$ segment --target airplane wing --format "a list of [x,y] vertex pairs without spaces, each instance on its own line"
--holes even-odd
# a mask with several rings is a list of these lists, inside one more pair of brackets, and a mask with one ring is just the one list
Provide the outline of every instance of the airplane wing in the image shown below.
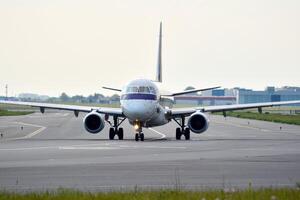
[[170,94],[163,94],[160,96],[176,96],[186,94],[198,92],[203,91],[216,89],[221,87],[219,86],[217,87],[206,88],[198,89],[188,90],[180,92],[178,92]]
[[78,116],[78,112],[90,112],[94,110],[95,110],[100,113],[105,114],[119,116],[123,116],[123,113],[121,108],[98,107],[87,106],[71,105],[58,104],[46,103],[44,103],[30,102],[12,101],[0,100],[0,103],[3,104],[21,105],[35,107],[39,107],[42,113],[46,109],[54,109],[61,110],[74,111],[75,115],[77,114]]
[[295,100],[297,101],[291,101],[271,102],[260,103],[240,104],[228,105],[208,106],[204,107],[184,108],[175,108],[171,109],[171,115],[176,117],[177,116],[188,116],[197,111],[206,112],[222,112],[226,111],[239,110],[255,108],[269,107],[282,105],[299,104],[300,104],[300,100]]

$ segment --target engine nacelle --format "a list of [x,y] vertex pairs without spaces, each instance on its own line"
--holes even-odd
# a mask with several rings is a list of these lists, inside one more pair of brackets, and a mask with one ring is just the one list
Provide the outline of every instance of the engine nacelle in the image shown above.
[[205,114],[199,111],[193,113],[190,117],[188,121],[188,126],[192,132],[199,134],[207,130],[209,126],[209,120]]
[[105,123],[102,116],[98,113],[96,111],[92,111],[84,117],[83,121],[85,129],[90,133],[95,134],[100,132],[104,128],[105,124]]

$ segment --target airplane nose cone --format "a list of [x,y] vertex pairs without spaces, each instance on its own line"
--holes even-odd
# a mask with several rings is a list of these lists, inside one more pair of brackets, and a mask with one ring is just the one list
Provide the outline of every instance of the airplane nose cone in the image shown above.
[[154,103],[147,101],[133,100],[129,102],[127,102],[122,105],[124,114],[130,119],[133,120],[146,121],[150,119],[154,113],[155,111],[155,104],[152,104]]

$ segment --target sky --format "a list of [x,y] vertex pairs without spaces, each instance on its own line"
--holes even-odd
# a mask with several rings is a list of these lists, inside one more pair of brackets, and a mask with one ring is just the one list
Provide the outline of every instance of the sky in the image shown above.
[[9,85],[9,95],[14,96],[20,93],[27,92],[53,96],[59,96],[63,91],[70,95],[80,94],[87,95],[97,92],[111,96],[111,92],[101,89],[102,86],[121,88],[130,80],[137,78],[145,78],[154,79],[156,69],[157,57],[159,22],[163,21],[163,81],[173,91],[181,91],[187,86],[193,86],[199,88],[218,86],[229,88],[237,86],[256,89],[263,89],[267,86],[300,86],[300,0],[150,0],[43,0],[0,0],[0,95],[5,95],[5,84]]

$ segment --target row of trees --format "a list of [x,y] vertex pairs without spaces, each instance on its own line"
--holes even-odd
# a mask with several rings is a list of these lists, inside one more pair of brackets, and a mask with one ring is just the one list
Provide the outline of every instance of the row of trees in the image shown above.
[[[58,97],[49,97],[41,98],[41,96],[33,94],[26,93],[27,95],[28,96],[24,95],[18,98],[23,101],[44,101],[53,103],[62,102],[66,102],[85,103],[105,103],[103,104],[110,103],[118,103],[120,100],[120,96],[117,94],[115,94],[111,96],[103,96],[105,95],[98,93],[94,93],[93,95],[85,96],[81,95],[69,96],[64,92]],[[188,87],[186,87],[185,90],[190,90],[195,89],[194,87],[190,86]]]
[[111,96],[105,96],[101,94],[97,93],[96,93],[92,95],[86,96],[81,95],[69,96],[64,92],[57,98],[50,98],[49,101],[55,101],[68,102],[87,103],[106,103],[117,102],[120,100],[120,96],[117,94],[115,94]]
[[[115,94],[111,96],[105,96],[101,94],[97,93],[93,94],[95,95],[90,95],[86,97],[85,97],[81,95],[76,95],[71,97],[69,96],[64,92],[60,95],[59,100],[63,102],[70,102],[87,103],[104,103],[117,102],[120,100],[120,96],[117,94]],[[195,89],[194,87],[190,86],[189,86],[184,89],[186,90],[190,90]]]

